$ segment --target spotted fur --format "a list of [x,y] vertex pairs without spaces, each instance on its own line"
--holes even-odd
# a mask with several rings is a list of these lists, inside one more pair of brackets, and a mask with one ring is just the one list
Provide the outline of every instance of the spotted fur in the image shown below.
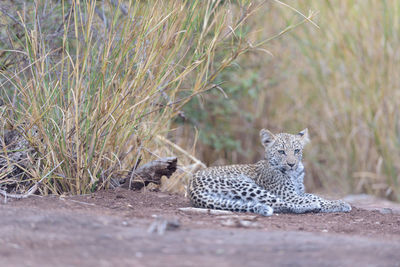
[[196,207],[227,210],[239,212],[254,212],[269,217],[273,212],[284,213],[329,212],[348,212],[352,209],[350,205],[340,200],[330,201],[305,192],[303,181],[305,172],[302,162],[302,155],[304,147],[309,141],[307,128],[296,135],[284,133],[274,135],[270,131],[263,129],[260,133],[261,141],[265,149],[265,159],[253,164],[223,166],[207,168],[199,171],[193,175],[188,188],[191,202]]

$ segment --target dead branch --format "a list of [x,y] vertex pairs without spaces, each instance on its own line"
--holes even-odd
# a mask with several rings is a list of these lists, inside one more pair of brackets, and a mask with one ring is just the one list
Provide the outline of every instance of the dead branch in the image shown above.
[[7,203],[7,198],[9,197],[13,198],[20,199],[26,198],[32,195],[37,192],[38,187],[42,181],[46,178],[64,162],[62,161],[54,168],[43,177],[37,182],[24,194],[10,194],[5,191],[0,189],[0,194],[4,196],[4,202]]
[[121,187],[130,189],[134,190],[138,190],[142,188],[150,183],[161,184],[161,177],[165,175],[169,178],[177,169],[177,157],[167,157],[156,160],[152,161],[143,165],[136,169],[132,169],[131,171],[122,183]]
[[38,187],[38,183],[37,183],[29,189],[26,194],[10,194],[3,190],[0,190],[0,194],[4,196],[5,197],[5,202],[7,202],[7,200],[6,200],[8,197],[12,198],[21,199],[26,198],[33,194],[37,191]]

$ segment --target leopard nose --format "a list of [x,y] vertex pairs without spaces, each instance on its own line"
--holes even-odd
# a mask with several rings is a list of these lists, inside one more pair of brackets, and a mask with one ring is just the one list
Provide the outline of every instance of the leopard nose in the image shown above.
[[291,167],[293,167],[295,164],[296,163],[286,163]]

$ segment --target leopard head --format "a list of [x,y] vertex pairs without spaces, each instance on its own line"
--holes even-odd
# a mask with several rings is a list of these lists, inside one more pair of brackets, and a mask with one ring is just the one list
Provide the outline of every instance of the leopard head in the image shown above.
[[284,173],[296,170],[298,166],[302,159],[303,150],[304,146],[310,141],[307,128],[296,134],[281,133],[277,134],[272,134],[269,130],[263,129],[260,132],[261,141],[265,149],[265,157],[271,167],[280,171]]

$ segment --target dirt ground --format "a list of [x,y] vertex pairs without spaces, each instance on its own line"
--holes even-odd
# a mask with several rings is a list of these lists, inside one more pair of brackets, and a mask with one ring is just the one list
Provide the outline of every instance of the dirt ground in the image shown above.
[[59,197],[54,196],[44,197],[35,196],[21,200],[13,200],[0,204],[0,266],[278,266],[400,266],[400,205],[380,201],[364,196],[351,196],[346,199],[352,203],[353,209],[351,213],[315,214],[282,214],[266,217],[240,213],[228,215],[193,214],[178,209],[190,206],[188,200],[181,196],[154,192],[137,192],[120,189],[115,191],[104,191],[85,196]]

